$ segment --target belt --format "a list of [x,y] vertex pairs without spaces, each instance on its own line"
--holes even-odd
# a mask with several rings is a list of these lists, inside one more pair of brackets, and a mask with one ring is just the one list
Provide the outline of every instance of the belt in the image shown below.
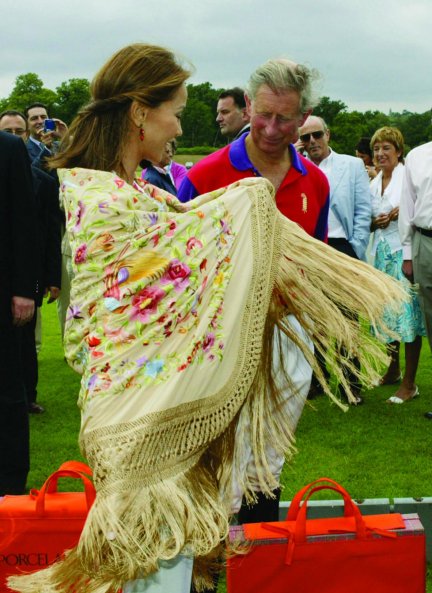
[[432,237],[432,229],[425,229],[417,227],[416,226],[416,230],[421,234],[428,237]]

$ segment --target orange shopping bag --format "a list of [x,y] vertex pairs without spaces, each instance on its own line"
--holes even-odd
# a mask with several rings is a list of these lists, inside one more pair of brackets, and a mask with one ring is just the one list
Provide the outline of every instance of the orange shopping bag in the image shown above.
[[[309,484],[298,492],[291,503],[286,521],[243,525],[232,527],[230,531],[230,540],[244,546],[246,554],[229,557],[227,569],[227,593],[424,593],[426,561],[424,530],[417,515],[401,515],[396,513],[362,516],[359,509],[342,486],[327,478],[322,478]],[[344,498],[344,515],[340,517],[307,520],[307,504],[311,495],[322,489],[334,490]]]
[[[0,593],[11,591],[6,585],[6,578],[16,574],[33,572],[49,565],[63,555],[64,551],[73,547],[77,544],[88,512],[95,499],[95,489],[90,479],[91,469],[82,462],[68,461],[61,465],[59,469],[50,476],[39,491],[33,490],[27,495],[8,495],[0,499]],[[57,492],[58,479],[64,477],[79,479],[84,485],[84,492]]]

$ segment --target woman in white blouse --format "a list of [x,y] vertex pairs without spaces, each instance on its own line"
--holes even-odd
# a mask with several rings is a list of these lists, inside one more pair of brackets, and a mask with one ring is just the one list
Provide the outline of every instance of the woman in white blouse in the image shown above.
[[402,272],[402,247],[398,230],[398,218],[404,170],[403,159],[404,140],[400,131],[393,127],[383,127],[376,131],[371,140],[371,147],[380,172],[371,183],[372,203],[372,218],[371,229],[374,233],[371,254],[376,268],[407,284],[412,299],[405,305],[399,316],[392,316],[386,319],[389,327],[397,333],[405,344],[405,369],[402,377],[399,358],[400,342],[386,336],[390,364],[381,381],[382,385],[401,383],[395,394],[386,401],[390,403],[400,404],[410,400],[417,396],[419,392],[415,383],[415,379],[422,343],[422,337],[425,333],[420,307],[414,287],[410,285]]

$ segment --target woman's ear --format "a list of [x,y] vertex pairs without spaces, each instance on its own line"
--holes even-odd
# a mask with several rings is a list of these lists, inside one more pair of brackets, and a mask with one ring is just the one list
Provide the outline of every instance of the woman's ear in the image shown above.
[[130,117],[132,121],[137,127],[141,127],[145,120],[148,112],[148,108],[139,103],[140,102],[133,100],[130,109]]

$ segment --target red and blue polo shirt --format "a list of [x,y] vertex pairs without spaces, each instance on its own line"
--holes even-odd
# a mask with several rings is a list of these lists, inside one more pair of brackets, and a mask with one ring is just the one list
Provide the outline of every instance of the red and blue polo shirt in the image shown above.
[[[288,218],[301,226],[308,234],[320,240],[327,241],[327,233],[329,202],[329,185],[326,177],[319,168],[299,154],[291,144],[289,148],[292,164],[276,193],[276,203],[280,212]],[[261,176],[250,160],[246,151],[245,140],[248,134],[246,133],[232,143],[199,161],[190,169],[179,190],[178,197],[180,201],[186,202],[200,195],[228,185],[246,177]]]

